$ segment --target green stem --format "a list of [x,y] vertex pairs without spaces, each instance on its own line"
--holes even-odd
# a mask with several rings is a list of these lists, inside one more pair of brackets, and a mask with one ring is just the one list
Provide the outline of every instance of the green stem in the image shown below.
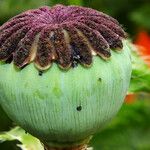
[[71,147],[61,148],[57,148],[45,146],[45,149],[48,150],[88,150],[87,145],[81,145],[79,146]]

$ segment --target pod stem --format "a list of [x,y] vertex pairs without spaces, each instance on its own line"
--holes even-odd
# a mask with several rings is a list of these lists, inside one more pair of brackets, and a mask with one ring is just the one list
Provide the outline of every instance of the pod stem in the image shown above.
[[87,145],[81,145],[79,146],[69,147],[63,148],[59,148],[49,147],[45,146],[45,150],[88,150]]

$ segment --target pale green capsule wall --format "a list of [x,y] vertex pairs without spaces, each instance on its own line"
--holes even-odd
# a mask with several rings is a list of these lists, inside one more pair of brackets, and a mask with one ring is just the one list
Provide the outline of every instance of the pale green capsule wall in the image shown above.
[[[127,41],[124,41],[124,49],[119,53],[111,51],[113,57],[108,61],[104,61],[95,55],[93,62],[93,66],[89,69],[79,66],[66,72],[59,69],[55,63],[43,76],[39,76],[36,68],[31,64],[26,67],[21,71],[17,71],[13,65],[13,64],[0,64],[0,103],[11,118],[28,132],[50,143],[56,142],[61,143],[70,142],[75,142],[84,139],[97,131],[118,112],[122,104],[128,88],[131,74],[131,67],[130,52]],[[77,109],[78,105],[83,108],[79,111]]]

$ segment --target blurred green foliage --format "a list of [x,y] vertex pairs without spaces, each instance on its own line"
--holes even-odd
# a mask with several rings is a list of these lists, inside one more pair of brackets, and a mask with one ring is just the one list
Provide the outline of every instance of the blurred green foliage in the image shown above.
[[132,73],[130,85],[129,92],[142,92],[140,91],[150,93],[150,69],[140,57],[134,52],[132,54]]
[[101,132],[95,136],[91,142],[92,147],[93,145],[94,150],[101,150],[99,149],[106,150],[149,150],[150,148],[150,100],[143,101],[139,100],[131,104],[124,104],[124,105],[121,110],[116,117],[109,126],[108,126]]
[[31,0],[0,0],[0,23],[4,23],[6,21],[10,18],[17,14],[18,14],[23,11],[30,9],[39,7],[45,5],[49,5],[49,0],[37,0],[39,1]]
[[130,19],[131,17],[132,22],[136,23],[134,24],[136,25],[149,31],[150,31],[150,18],[149,20],[150,16],[150,2],[147,4],[143,5],[140,7],[136,9],[130,14]]
[[12,128],[10,131],[2,132],[1,131],[0,138],[1,143],[0,145],[0,149],[5,150],[44,150],[44,148],[40,141],[36,138],[25,132],[22,128],[18,127],[16,127]]

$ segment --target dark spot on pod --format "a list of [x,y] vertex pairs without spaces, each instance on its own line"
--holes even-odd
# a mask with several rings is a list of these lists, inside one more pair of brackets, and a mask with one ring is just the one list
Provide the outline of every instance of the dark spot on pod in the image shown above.
[[78,66],[78,62],[74,60],[73,60],[72,64],[72,68],[74,68]]
[[10,64],[13,60],[13,55],[11,55],[5,62],[5,63]]
[[39,71],[39,76],[42,76],[43,75],[43,71]]
[[79,111],[83,110],[82,109],[82,106],[77,106],[76,110]]
[[103,80],[101,78],[97,78],[99,79],[97,80],[101,82]]

